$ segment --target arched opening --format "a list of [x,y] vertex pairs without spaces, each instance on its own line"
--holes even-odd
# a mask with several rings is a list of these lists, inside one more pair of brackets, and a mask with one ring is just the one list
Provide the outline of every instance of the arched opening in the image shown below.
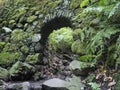
[[61,17],[63,16],[59,17],[55,17],[55,18],[51,20],[46,23],[45,22],[41,29],[41,34],[42,38],[41,39],[41,44],[43,44],[44,45],[50,33],[54,30],[61,29],[59,28],[66,27],[71,27],[72,29],[72,24],[69,18],[65,17]]

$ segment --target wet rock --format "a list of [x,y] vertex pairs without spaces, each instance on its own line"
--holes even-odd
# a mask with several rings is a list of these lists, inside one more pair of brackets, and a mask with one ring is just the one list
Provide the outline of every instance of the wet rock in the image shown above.
[[0,68],[0,79],[4,80],[8,80],[9,73],[8,73],[7,69],[5,69],[1,67]]
[[41,37],[41,35],[39,34],[34,34],[32,38],[32,42],[36,42],[40,41]]
[[12,32],[12,30],[11,29],[7,27],[4,27],[1,29],[5,30],[6,33]]
[[69,67],[72,71],[74,75],[79,76],[84,76],[88,75],[92,68],[92,66],[90,69],[90,65],[92,64],[85,62],[83,62],[75,60],[71,62],[69,66]]
[[42,86],[42,90],[68,90],[65,86],[66,81],[56,78],[52,79],[51,79],[44,82]]
[[30,83],[28,82],[24,82],[22,83],[18,83],[8,84],[5,90],[30,90]]
[[71,62],[69,66],[72,70],[79,69],[80,69],[80,66],[79,61],[75,60]]

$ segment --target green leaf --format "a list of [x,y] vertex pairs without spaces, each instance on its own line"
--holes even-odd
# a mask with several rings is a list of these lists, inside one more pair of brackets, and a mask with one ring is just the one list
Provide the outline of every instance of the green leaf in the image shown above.
[[81,9],[82,8],[88,4],[89,0],[85,0],[81,2],[83,3],[80,4]]
[[91,83],[87,83],[92,87],[92,90],[100,90],[100,85],[94,82],[89,82]]
[[95,55],[84,55],[80,57],[79,56],[79,60],[86,61],[91,58],[95,58]]

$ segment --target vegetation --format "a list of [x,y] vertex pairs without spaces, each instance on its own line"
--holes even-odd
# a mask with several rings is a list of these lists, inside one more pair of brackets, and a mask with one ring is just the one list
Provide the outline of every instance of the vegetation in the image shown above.
[[[8,72],[6,69],[10,69],[10,75],[15,76],[21,76],[18,74],[26,75],[30,73],[29,70],[34,68],[40,69],[36,65],[43,57],[43,62],[45,62],[44,59],[51,60],[49,64],[53,67],[51,63],[55,60],[57,60],[60,53],[58,52],[62,52],[62,60],[67,59],[67,62],[70,62],[70,60],[78,60],[71,64],[70,64],[72,68],[76,68],[80,71],[87,71],[88,77],[86,82],[81,81],[79,77],[74,76],[68,84],[68,90],[81,90],[87,86],[94,90],[100,90],[101,87],[95,78],[99,78],[100,75],[106,79],[107,75],[115,76],[116,86],[116,90],[119,90],[120,81],[119,75],[111,75],[110,71],[114,70],[118,74],[120,67],[119,68],[120,62],[120,5],[120,0],[71,0],[69,2],[63,3],[63,0],[4,0],[6,1],[0,0],[0,30],[0,67],[4,72],[6,77],[8,76]],[[52,30],[50,32],[46,32],[50,35],[47,37],[42,37],[41,33],[41,29],[46,23],[50,29],[53,27],[50,21],[56,20],[55,17],[59,18],[60,16],[70,19],[71,23],[72,23],[71,27],[65,26],[70,23],[61,22],[60,25],[53,25],[58,30]],[[45,46],[41,46],[40,38],[48,38],[48,42]],[[41,71],[35,73],[35,69],[31,73],[37,75],[37,73],[41,73]],[[20,70],[27,70],[27,74]],[[62,7],[62,5],[66,6],[68,8]],[[0,78],[4,78],[1,74]],[[70,3],[67,6],[66,3]],[[65,8],[67,10],[61,10]],[[94,77],[90,76],[94,74]],[[53,56],[53,51],[55,54]],[[55,59],[53,57],[56,55]],[[96,71],[99,70],[99,72]],[[65,21],[68,22],[70,21]],[[61,24],[66,24],[62,25]],[[47,35],[42,35],[45,36]]]

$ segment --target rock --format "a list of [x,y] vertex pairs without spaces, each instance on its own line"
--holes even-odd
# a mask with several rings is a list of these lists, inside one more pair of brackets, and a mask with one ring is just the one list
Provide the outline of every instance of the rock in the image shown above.
[[34,48],[35,48],[35,52],[40,52],[38,51],[42,50],[42,45],[39,43],[37,43]]
[[30,83],[28,82],[24,82],[22,83],[18,83],[8,84],[5,90],[30,90]]
[[1,67],[0,68],[0,79],[4,80],[8,80],[9,73],[8,73],[7,69],[5,69]]
[[17,62],[11,67],[9,71],[11,76],[12,77],[17,78],[19,80],[20,79],[21,80],[25,80],[29,79],[32,75],[33,73],[34,75],[35,70],[36,69],[32,66],[26,63],[24,63],[19,61]]
[[66,81],[56,78],[52,79],[51,79],[44,82],[42,86],[42,90],[68,90],[65,86]]
[[72,71],[74,75],[75,74],[77,76],[84,76],[88,75],[88,74],[92,68],[92,67],[89,66],[92,64],[85,62],[83,62],[75,60],[71,62],[69,66],[69,67]]
[[6,33],[12,32],[12,30],[11,29],[7,27],[4,27],[1,29],[5,30]]
[[36,42],[40,41],[41,37],[41,34],[34,34],[32,37],[32,42]]
[[55,30],[50,34],[48,38],[49,38],[49,44],[50,44],[52,49],[56,51],[56,50],[60,49],[64,51],[70,48],[74,40],[73,41],[73,37],[72,33],[73,35],[73,30],[71,28],[67,27],[63,27],[63,28],[56,30]]
[[39,58],[39,53],[34,54],[36,55],[28,55],[26,59],[26,62],[34,65],[35,64],[38,62]]
[[76,69],[80,69],[80,65],[79,61],[75,60],[71,62],[69,66],[71,68],[69,69],[75,70]]
[[37,17],[38,16],[32,15],[34,16],[30,16],[27,18],[27,22],[30,23],[34,21]]

